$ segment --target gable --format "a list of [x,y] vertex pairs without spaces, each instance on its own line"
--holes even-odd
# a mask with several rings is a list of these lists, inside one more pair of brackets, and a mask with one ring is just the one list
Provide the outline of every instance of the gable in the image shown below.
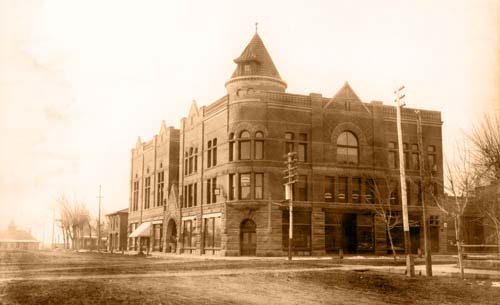
[[324,107],[325,110],[328,109],[343,111],[368,112],[366,113],[370,112],[368,108],[364,104],[351,87],[347,81],[343,87],[339,90],[337,92],[327,103]]

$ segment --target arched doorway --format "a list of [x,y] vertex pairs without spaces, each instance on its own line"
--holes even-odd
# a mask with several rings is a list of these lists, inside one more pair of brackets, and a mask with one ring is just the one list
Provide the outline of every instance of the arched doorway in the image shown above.
[[240,228],[240,256],[252,256],[256,255],[256,225],[254,221],[249,219],[246,219],[241,223]]
[[172,219],[170,219],[167,226],[166,237],[167,248],[166,252],[176,253],[177,241],[177,227],[175,221]]

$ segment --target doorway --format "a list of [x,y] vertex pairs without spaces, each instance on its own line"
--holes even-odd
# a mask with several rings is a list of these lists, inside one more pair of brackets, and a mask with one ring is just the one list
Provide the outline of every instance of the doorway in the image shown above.
[[256,225],[254,221],[249,219],[246,219],[241,223],[240,228],[240,256],[256,256]]
[[176,252],[177,242],[177,227],[175,221],[172,219],[170,219],[167,226],[166,237],[166,252],[174,253]]
[[356,214],[343,214],[342,224],[343,228],[343,246],[345,253],[357,253],[357,219]]

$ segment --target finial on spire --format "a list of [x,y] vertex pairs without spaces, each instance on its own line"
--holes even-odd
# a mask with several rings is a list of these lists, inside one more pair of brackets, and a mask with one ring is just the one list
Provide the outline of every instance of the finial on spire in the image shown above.
[[255,32],[258,33],[258,22],[255,22]]

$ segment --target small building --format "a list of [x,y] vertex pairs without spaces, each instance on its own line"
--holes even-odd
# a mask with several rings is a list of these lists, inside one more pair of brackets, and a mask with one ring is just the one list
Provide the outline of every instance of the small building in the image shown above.
[[109,252],[126,250],[127,246],[127,238],[128,216],[128,208],[105,215],[108,217],[109,228],[108,239],[108,250]]
[[8,229],[0,231],[0,250],[8,249],[15,250],[39,250],[40,242],[33,237],[30,232],[25,231],[17,229],[15,225],[12,222],[8,227]]

